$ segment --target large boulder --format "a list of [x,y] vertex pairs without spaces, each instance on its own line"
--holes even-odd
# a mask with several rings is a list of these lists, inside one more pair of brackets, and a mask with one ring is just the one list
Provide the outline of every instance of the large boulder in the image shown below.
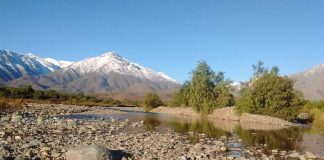
[[110,150],[108,149],[97,146],[80,146],[78,147],[72,148],[67,151],[66,155],[66,159],[69,160],[112,160],[112,154]]

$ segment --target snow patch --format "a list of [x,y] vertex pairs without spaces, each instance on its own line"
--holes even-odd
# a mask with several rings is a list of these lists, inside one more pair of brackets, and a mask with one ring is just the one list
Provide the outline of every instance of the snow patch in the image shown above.
[[304,72],[304,76],[307,77],[308,77],[317,73],[318,72],[322,72],[320,71],[324,70],[324,64],[320,64],[312,68],[311,69]]
[[72,64],[74,62],[60,60],[56,60],[52,58],[44,58],[46,61],[51,63],[55,65],[60,67],[61,68],[65,68]]

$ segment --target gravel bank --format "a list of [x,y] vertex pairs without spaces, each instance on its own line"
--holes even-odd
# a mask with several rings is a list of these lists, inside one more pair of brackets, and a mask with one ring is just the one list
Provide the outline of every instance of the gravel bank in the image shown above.
[[[292,126],[296,125],[292,123],[278,118],[267,116],[259,115],[255,115],[247,113],[245,113],[241,115],[237,115],[235,112],[234,107],[225,107],[227,108],[222,108],[214,110],[212,113],[207,116],[208,118],[215,119],[226,120],[235,121],[239,121],[243,123],[254,123],[265,124],[274,125],[288,126]],[[166,107],[160,107],[153,109],[151,112],[159,113],[163,113],[182,116],[196,117],[200,117],[201,116],[192,109],[193,108],[185,107],[187,108],[180,107],[176,108]]]

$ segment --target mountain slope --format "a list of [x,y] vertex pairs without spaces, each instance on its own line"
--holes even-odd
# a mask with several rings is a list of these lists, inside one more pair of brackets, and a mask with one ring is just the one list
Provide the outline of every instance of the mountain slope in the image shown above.
[[31,76],[35,76],[47,74],[58,68],[58,66],[43,62],[37,57],[30,54],[26,55],[21,55],[14,52],[9,51],[5,50],[0,50],[0,81],[3,82],[7,82],[14,79],[24,76],[30,75]]
[[108,94],[123,95],[124,98],[143,97],[146,92],[158,92],[164,95],[168,95],[181,86],[175,81],[175,80],[160,72],[156,72],[152,70],[132,62],[113,52],[107,52],[97,57],[89,58],[72,64],[62,69],[46,75],[35,77],[23,77],[10,82],[10,85],[15,86],[20,86],[28,84],[32,84],[34,88],[48,89],[48,88],[73,92],[80,92],[102,94]]
[[[25,55],[18,54],[14,52],[5,50],[0,50],[0,82],[4,83],[15,79],[20,77],[27,76],[36,76],[45,75],[59,69],[63,68],[63,65],[66,65],[66,63],[62,64],[56,64],[52,63],[52,62],[29,53]],[[52,59],[52,61],[57,61],[53,59]],[[69,63],[71,62],[66,62]]]
[[113,71],[121,74],[128,75],[159,82],[160,81],[171,81],[176,83],[177,82],[163,73],[159,72],[155,72],[147,68],[132,62],[128,60],[113,52],[107,52],[97,57],[89,58],[79,62],[77,62],[68,67],[64,69],[64,72],[74,72],[80,74],[78,75],[83,75],[94,72],[98,73],[107,74],[108,74]]
[[298,90],[302,91],[304,94],[305,98],[306,98],[310,100],[319,100],[324,99],[324,64],[320,64],[322,65],[318,65],[310,69],[303,72],[302,72],[289,76],[296,80],[295,87]]

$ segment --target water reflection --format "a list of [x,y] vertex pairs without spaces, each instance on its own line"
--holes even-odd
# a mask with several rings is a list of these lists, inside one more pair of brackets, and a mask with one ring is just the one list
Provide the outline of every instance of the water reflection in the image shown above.
[[192,122],[186,122],[182,123],[177,121],[171,121],[169,124],[171,128],[177,132],[182,133],[186,133],[190,132],[197,133],[202,133],[207,135],[207,137],[214,138],[219,138],[222,136],[229,136],[231,135],[227,132],[223,130],[216,128],[211,122],[206,119],[202,119]]
[[191,122],[185,122],[173,121],[169,122],[169,124],[170,128],[171,128],[177,132],[185,134],[192,132],[192,134],[189,134],[188,137],[191,142],[195,143],[199,142],[200,139],[199,134],[203,133],[204,134],[208,137],[213,138],[220,138],[220,137],[225,135],[229,136],[229,133],[223,130],[214,127],[212,123],[206,119],[202,119],[202,120]]
[[158,119],[157,117],[147,116],[145,116],[144,119],[144,126],[145,130],[150,131],[155,131],[157,127],[161,125],[161,123]]
[[301,145],[302,140],[303,142],[303,132],[305,129],[294,127],[277,130],[261,131],[263,130],[247,130],[243,129],[239,124],[235,129],[235,133],[239,136],[238,137],[243,140],[244,143],[251,146],[255,146],[266,145],[268,149],[276,149],[289,151],[290,150],[296,150],[300,151],[302,150]]
[[[249,129],[251,128],[261,128],[256,125],[253,127],[251,124],[247,125],[242,125],[236,122],[221,121],[205,119],[190,119],[168,118],[156,116],[144,116],[144,126],[146,130],[153,131],[162,126],[165,126],[172,129],[177,132],[184,134],[188,134],[189,140],[194,143],[198,143],[200,139],[199,134],[205,134],[207,137],[212,138],[220,139],[222,136],[226,136],[227,138],[234,137],[243,141],[232,143],[227,147],[234,148],[241,148],[244,146],[250,146],[261,147],[270,154],[272,149],[280,150],[284,150],[288,151],[292,150],[303,151],[302,141],[303,143],[303,136],[307,129],[295,127],[285,128],[287,127],[278,128],[278,126],[274,126],[272,130],[270,125],[265,126],[266,130]],[[223,125],[229,125],[229,127]],[[191,134],[187,133],[191,132]]]

